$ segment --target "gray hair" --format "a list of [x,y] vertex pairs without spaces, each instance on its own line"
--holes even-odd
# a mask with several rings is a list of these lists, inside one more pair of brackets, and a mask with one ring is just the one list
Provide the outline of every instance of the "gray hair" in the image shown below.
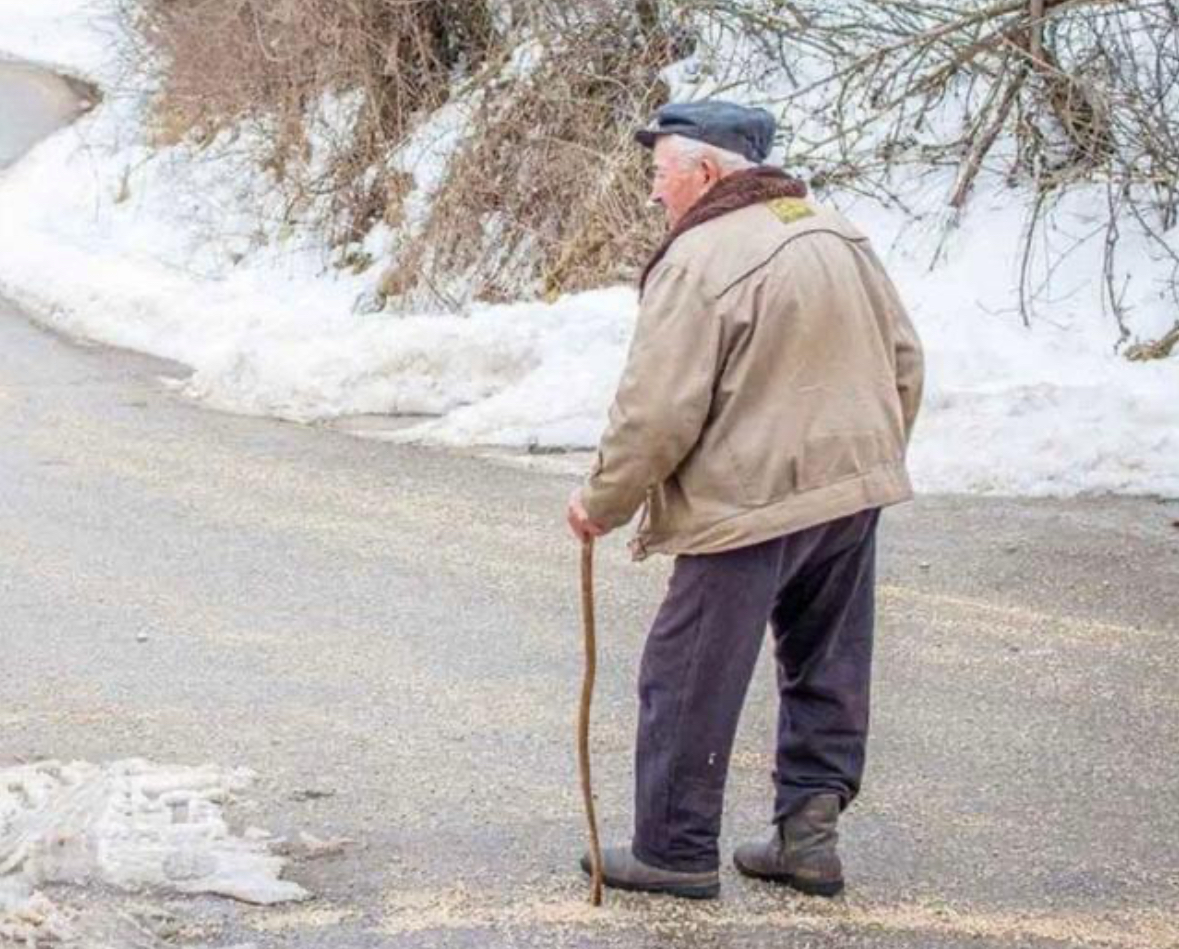
[[695,139],[673,134],[667,137],[675,141],[676,158],[683,165],[689,165],[706,158],[711,158],[725,175],[751,168],[757,167],[758,163],[751,161],[743,155]]

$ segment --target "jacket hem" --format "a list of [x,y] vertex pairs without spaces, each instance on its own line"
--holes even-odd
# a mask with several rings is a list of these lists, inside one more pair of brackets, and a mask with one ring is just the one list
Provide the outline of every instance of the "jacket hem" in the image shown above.
[[913,492],[907,470],[902,462],[879,467],[857,477],[792,495],[783,500],[748,510],[722,520],[661,534],[655,531],[637,534],[630,545],[633,560],[640,561],[652,554],[687,555],[716,553],[753,545],[873,508],[880,508],[912,500]]

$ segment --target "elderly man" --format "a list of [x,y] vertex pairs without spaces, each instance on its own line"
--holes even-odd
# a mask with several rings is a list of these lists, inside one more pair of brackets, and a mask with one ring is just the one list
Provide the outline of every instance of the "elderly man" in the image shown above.
[[677,555],[669,587],[646,644],[640,671],[635,830],[631,846],[606,849],[603,872],[608,886],[702,898],[719,893],[718,842],[725,782],[738,719],[768,622],[774,639],[780,701],[775,772],[774,830],[767,841],[742,845],[734,855],[739,872],[819,895],[833,896],[844,887],[836,831],[839,815],[859,792],[865,759],[873,637],[875,533],[880,509],[912,497],[904,456],[920,400],[923,364],[919,342],[898,295],[865,237],[839,214],[806,201],[805,185],[762,163],[770,151],[775,125],[767,112],[718,101],[665,105],[636,139],[654,152],[653,200],[664,207],[670,231],[642,274],[640,311],[627,363],[593,471],[569,502],[568,522],[579,539],[605,534],[644,510],[632,548],[637,560],[653,552]]

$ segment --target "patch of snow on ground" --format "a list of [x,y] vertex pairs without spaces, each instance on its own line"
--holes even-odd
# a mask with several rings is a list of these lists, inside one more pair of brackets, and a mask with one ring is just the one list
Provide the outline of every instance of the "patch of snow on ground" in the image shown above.
[[106,764],[44,762],[0,770],[0,880],[10,886],[40,887],[49,884],[105,884],[124,890],[160,889],[185,894],[216,894],[255,904],[269,904],[306,899],[310,895],[299,885],[279,878],[286,861],[270,851],[269,835],[256,829],[236,836],[225,823],[223,806],[252,783],[250,772],[158,765],[137,758]]
[[[310,895],[301,887],[280,877],[286,861],[271,850],[285,843],[254,827],[236,836],[225,823],[222,809],[252,783],[252,775],[245,770],[157,765],[137,758],[102,765],[49,761],[0,769],[0,944],[32,946],[59,944],[85,949],[165,949],[187,925],[171,911],[144,901],[144,897],[209,894],[265,905],[306,900]],[[185,940],[196,949],[208,946]],[[255,949],[250,944],[229,949]]]
[[[93,113],[53,136],[0,177],[0,291],[46,322],[69,333],[178,360],[194,369],[185,391],[217,408],[308,421],[357,414],[423,414],[437,417],[399,432],[398,438],[446,444],[552,447],[593,446],[601,432],[634,324],[637,299],[627,287],[573,295],[555,302],[476,307],[469,315],[365,313],[380,267],[355,276],[326,268],[323,251],[258,230],[258,212],[270,214],[266,180],[233,164],[233,141],[222,141],[199,153],[184,144],[154,151],[147,148],[143,98],[123,88]],[[1101,307],[1100,240],[1083,245],[1055,275],[1052,299],[1039,299],[1031,330],[1022,326],[1012,291],[1028,197],[995,179],[981,179],[968,217],[958,227],[944,217],[946,181],[914,181],[905,196],[924,216],[917,224],[877,204],[840,202],[874,239],[912,310],[927,350],[930,386],[911,453],[915,479],[922,490],[1064,495],[1105,491],[1179,495],[1179,359],[1131,365],[1112,351],[1117,331]],[[108,0],[41,0],[32,14],[26,0],[0,0],[0,51],[51,61],[102,80],[112,75]],[[406,149],[405,162],[428,188],[463,117],[454,109]],[[1155,283],[1161,265],[1144,258],[1132,297],[1143,333],[1164,327],[1175,315]],[[1100,206],[1081,197],[1059,211],[1062,229],[1081,230]],[[384,233],[364,246],[380,255]]]

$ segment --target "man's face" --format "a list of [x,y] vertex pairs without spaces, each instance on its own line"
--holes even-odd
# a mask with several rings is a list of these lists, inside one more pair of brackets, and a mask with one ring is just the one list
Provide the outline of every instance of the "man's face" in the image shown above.
[[696,202],[719,178],[719,170],[711,159],[705,158],[689,163],[683,160],[676,141],[665,135],[656,140],[653,153],[654,169],[652,188],[650,199],[663,207],[669,228],[673,228],[684,215]]

